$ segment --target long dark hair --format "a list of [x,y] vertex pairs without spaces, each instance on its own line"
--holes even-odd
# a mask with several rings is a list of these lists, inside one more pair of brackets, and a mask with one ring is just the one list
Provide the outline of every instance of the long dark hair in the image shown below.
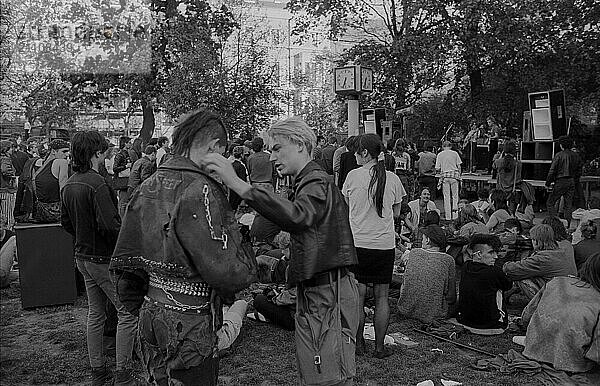
[[379,155],[383,152],[384,148],[383,144],[378,135],[370,133],[361,135],[358,138],[357,150],[356,152],[360,154],[363,150],[367,150],[368,154],[378,162],[372,168],[371,179],[369,183],[369,193],[373,195],[373,200],[378,216],[382,217],[384,189],[385,189],[386,179],[385,158],[379,159]]

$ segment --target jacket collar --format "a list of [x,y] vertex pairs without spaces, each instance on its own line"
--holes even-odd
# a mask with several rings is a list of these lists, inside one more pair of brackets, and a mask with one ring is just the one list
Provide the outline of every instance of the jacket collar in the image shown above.
[[315,162],[314,161],[310,161],[299,173],[296,177],[294,182],[294,186],[295,185],[303,178],[310,173],[315,170],[320,170],[321,166]]
[[208,173],[195,163],[188,158],[178,155],[174,155],[173,157],[162,164],[157,168],[160,170],[165,169],[170,170],[185,171],[189,171],[203,174],[208,175]]

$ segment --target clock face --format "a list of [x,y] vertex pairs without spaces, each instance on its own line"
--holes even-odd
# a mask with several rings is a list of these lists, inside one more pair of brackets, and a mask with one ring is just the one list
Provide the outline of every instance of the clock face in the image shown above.
[[372,69],[366,68],[361,68],[361,91],[366,92],[372,92],[373,90],[373,74]]
[[346,91],[355,90],[355,71],[354,67],[346,67],[342,68],[335,68],[335,91],[337,92],[342,91]]

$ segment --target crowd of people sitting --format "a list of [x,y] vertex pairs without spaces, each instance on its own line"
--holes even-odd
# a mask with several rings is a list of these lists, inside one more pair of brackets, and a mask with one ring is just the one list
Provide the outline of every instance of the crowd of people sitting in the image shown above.
[[[109,284],[108,267],[101,273],[93,272],[94,264],[77,259],[90,297],[90,322],[99,331],[105,311],[92,297],[108,296],[117,305],[121,346],[116,349],[119,384],[131,384],[131,373],[124,367],[131,356],[131,347],[123,349],[123,341],[130,339],[139,312],[140,323],[159,317],[158,303],[168,301],[160,291],[151,294],[161,301],[139,308],[143,298],[132,309],[126,301],[135,302],[140,278],[156,282],[159,262],[137,261],[129,255],[119,256],[127,239],[141,232],[135,218],[154,206],[140,192],[146,179],[164,178],[177,164],[181,171],[214,172],[229,189],[226,198],[240,227],[243,240],[252,242],[260,282],[267,285],[254,292],[249,318],[272,323],[287,329],[299,329],[298,309],[308,314],[308,289],[330,284],[337,289],[338,303],[350,305],[355,290],[358,309],[341,307],[342,331],[356,342],[355,355],[369,353],[363,334],[367,307],[372,304],[375,339],[373,357],[382,359],[394,354],[384,344],[390,317],[390,294],[397,298],[397,313],[427,323],[449,318],[478,335],[503,334],[509,325],[508,302],[518,292],[529,301],[521,317],[526,334],[524,355],[573,373],[587,371],[600,362],[600,338],[597,324],[600,306],[600,236],[597,231],[600,218],[600,199],[592,198],[572,237],[567,230],[570,223],[551,215],[538,224],[534,220],[531,195],[526,185],[516,188],[516,164],[510,144],[494,165],[498,172],[498,186],[490,192],[480,189],[474,201],[459,197],[461,160],[448,141],[437,155],[431,145],[421,152],[401,139],[385,145],[375,133],[350,137],[338,148],[338,137],[316,137],[316,147],[311,148],[312,133],[294,134],[294,130],[305,130],[306,124],[291,120],[274,127],[289,137],[300,136],[300,141],[266,146],[264,138],[235,142],[225,155],[237,179],[229,175],[220,158],[187,158],[181,156],[197,145],[193,138],[178,137],[176,148],[169,152],[167,138],[156,139],[146,144],[143,153],[133,149],[132,139],[122,136],[117,151],[98,135],[82,134],[76,147],[58,139],[26,161],[13,188],[19,192],[13,210],[17,219],[46,222],[59,220],[77,238],[81,237],[72,222],[77,214],[66,215],[61,209],[75,208],[76,182],[92,169],[102,177],[93,183],[106,188],[106,201],[115,215],[102,220],[118,222],[118,226],[107,224],[112,242],[105,254],[122,283],[132,283],[125,294],[102,288],[104,295],[95,286],[101,276]],[[295,262],[292,239],[308,228],[300,226],[314,217],[292,205],[299,188],[296,181],[315,171],[327,175],[327,180],[315,177],[330,190],[310,192],[312,206],[334,200],[336,210],[323,206],[328,220],[348,222],[352,245],[335,245],[344,250],[347,258],[335,276],[303,277],[310,269]],[[220,349],[225,349],[236,339],[248,304],[228,299],[217,334]],[[94,333],[87,332],[93,378],[99,383],[108,379]],[[298,152],[312,154],[312,161],[295,173],[285,171],[292,164],[281,148],[298,145]],[[16,256],[16,245],[5,236],[13,224],[6,221],[2,229],[1,286],[6,286],[5,256]],[[228,242],[241,245],[241,241],[217,235],[212,227],[209,200],[209,182],[196,194],[204,196],[211,239],[223,244],[225,250]],[[18,174],[5,161],[15,147],[2,143],[2,179],[10,180]],[[205,154],[226,152],[220,138],[208,137]],[[168,226],[179,220],[170,217],[150,230],[160,234],[179,231]],[[71,150],[79,161],[73,178],[67,158]],[[438,190],[444,191],[444,216],[435,204]],[[214,372],[215,363],[201,362],[201,372]],[[336,244],[339,236],[327,233],[328,243]],[[287,218],[275,222],[279,209]],[[298,285],[289,285],[291,274],[296,278]],[[179,236],[184,244],[194,236]],[[159,334],[148,325],[148,334]]]

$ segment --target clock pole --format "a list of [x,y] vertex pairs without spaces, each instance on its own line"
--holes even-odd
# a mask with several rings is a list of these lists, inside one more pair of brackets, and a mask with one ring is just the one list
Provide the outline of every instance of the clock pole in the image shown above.
[[360,110],[359,101],[359,95],[373,92],[373,73],[372,69],[355,65],[350,66],[338,67],[334,69],[334,90],[336,94],[346,96],[348,119],[348,136],[355,136],[360,134],[359,129],[359,114]]
[[359,99],[358,95],[348,95],[347,100],[348,122],[348,137],[353,136],[359,135]]

